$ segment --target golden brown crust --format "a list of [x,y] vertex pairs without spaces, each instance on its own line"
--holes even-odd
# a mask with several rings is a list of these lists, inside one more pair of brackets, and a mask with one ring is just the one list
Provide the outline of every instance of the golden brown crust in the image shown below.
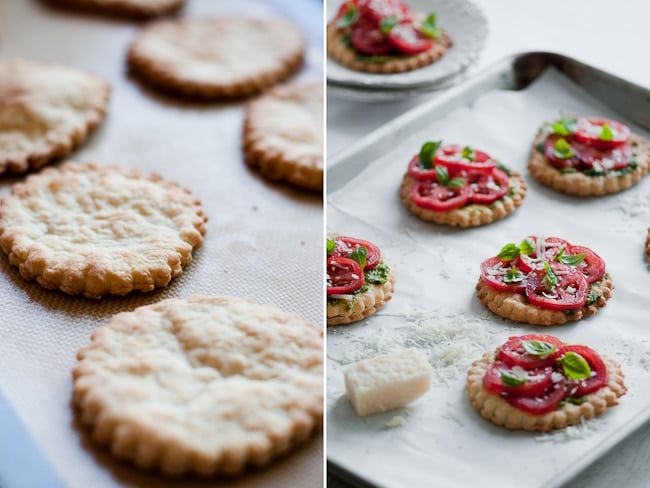
[[391,300],[394,289],[396,279],[393,265],[387,264],[390,268],[390,272],[387,281],[382,285],[371,284],[366,292],[360,294],[355,296],[352,307],[348,307],[348,301],[344,299],[338,299],[336,304],[332,304],[328,299],[327,306],[327,326],[347,325],[361,320],[373,314]]
[[149,18],[172,14],[181,9],[187,0],[44,0],[49,4],[100,14],[141,19]]
[[58,289],[70,295],[81,294],[89,298],[100,298],[106,295],[124,295],[134,290],[146,292],[166,285],[191,263],[193,250],[202,245],[206,219],[199,200],[175,183],[165,181],[158,175],[145,175],[136,170],[128,171],[91,163],[83,165],[68,162],[57,168],[48,168],[13,186],[11,195],[0,200],[0,247],[25,280],[34,280],[47,289]]
[[515,189],[499,200],[489,205],[471,204],[445,212],[438,212],[420,207],[415,204],[410,195],[410,189],[417,180],[407,173],[404,176],[400,189],[400,198],[410,212],[423,220],[463,228],[486,225],[503,218],[512,213],[517,207],[521,206],[527,190],[527,185],[523,177],[518,172],[512,172],[509,178],[509,186]]
[[314,192],[322,192],[323,184],[323,97],[322,84],[317,82],[287,85],[275,88],[247,105],[243,133],[243,146],[246,163],[267,178],[274,181],[284,181],[298,188]]
[[69,67],[50,63],[20,60],[0,61],[0,173],[20,173],[39,168],[54,160],[68,155],[88,137],[104,118],[110,95],[110,85],[100,77]]
[[636,184],[647,175],[650,169],[650,148],[645,140],[637,135],[632,135],[630,140],[638,167],[625,175],[619,176],[612,174],[604,176],[589,176],[580,172],[570,173],[563,173],[549,163],[544,154],[537,149],[537,145],[543,141],[543,134],[539,133],[533,144],[528,168],[532,176],[541,183],[560,192],[576,196],[601,196],[622,191]]
[[595,314],[600,308],[604,307],[611,296],[614,285],[609,275],[607,273],[604,278],[591,286],[590,291],[598,295],[596,302],[568,314],[563,311],[555,311],[538,307],[527,302],[526,298],[522,294],[499,291],[490,286],[480,277],[476,286],[477,296],[480,301],[498,316],[517,322],[548,326],[553,325],[561,325],[571,321],[576,321]]
[[343,35],[332,21],[327,26],[327,50],[329,55],[344,66],[357,71],[386,74],[399,73],[414,70],[431,64],[443,56],[452,43],[446,32],[442,31],[441,36],[435,40],[432,48],[419,54],[408,56],[404,55],[398,56],[382,56],[389,60],[381,63],[364,60],[354,48],[345,44]]
[[298,29],[291,23],[278,19],[236,18],[220,18],[216,19],[190,19],[158,21],[150,24],[141,31],[129,49],[128,58],[129,64],[134,73],[149,84],[175,95],[208,100],[239,98],[258,93],[288,78],[303,64],[304,42]]
[[495,424],[514,430],[539,431],[544,432],[555,429],[561,429],[581,422],[602,414],[609,408],[618,404],[618,398],[624,395],[627,389],[624,383],[624,375],[619,365],[613,360],[601,355],[607,367],[609,378],[608,385],[591,394],[585,396],[586,401],[579,405],[567,403],[556,410],[542,415],[533,415],[523,411],[511,405],[503,398],[486,390],[483,385],[483,380],[489,364],[494,361],[494,353],[486,353],[483,358],[474,362],[467,374],[467,389],[472,406],[485,418]]

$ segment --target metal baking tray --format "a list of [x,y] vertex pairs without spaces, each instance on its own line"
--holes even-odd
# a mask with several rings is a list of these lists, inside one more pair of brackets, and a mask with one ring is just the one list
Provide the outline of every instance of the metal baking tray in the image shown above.
[[[348,181],[376,159],[390,150],[412,133],[459,108],[469,107],[482,95],[495,90],[521,90],[529,86],[548,68],[553,67],[593,97],[644,129],[650,128],[650,90],[627,81],[609,73],[564,55],[548,52],[531,52],[514,55],[498,62],[472,78],[394,119],[347,148],[339,152],[328,161],[326,193],[331,194],[341,189]],[[596,452],[586,456],[569,472],[559,473],[556,481],[558,486],[569,481],[630,434],[648,423],[648,415],[642,415],[626,423],[624,428],[611,433]],[[343,488],[349,485],[363,487],[379,486],[362,477],[363,473],[356,473],[330,459],[327,466],[331,484],[338,488]]]

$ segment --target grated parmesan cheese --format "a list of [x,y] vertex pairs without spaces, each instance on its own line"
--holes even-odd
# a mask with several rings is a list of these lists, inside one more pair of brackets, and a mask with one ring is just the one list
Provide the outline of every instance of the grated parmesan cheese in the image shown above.
[[590,420],[586,420],[583,418],[580,424],[566,427],[560,430],[542,434],[534,438],[536,442],[552,442],[555,444],[587,439],[596,434],[601,432],[605,429],[607,422],[601,418],[594,418]]

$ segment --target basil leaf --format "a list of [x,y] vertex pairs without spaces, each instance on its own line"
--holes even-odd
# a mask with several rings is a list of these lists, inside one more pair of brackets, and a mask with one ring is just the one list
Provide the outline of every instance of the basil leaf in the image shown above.
[[380,30],[385,34],[390,34],[391,30],[399,23],[399,19],[396,17],[387,17],[385,18],[384,18],[380,21],[379,26]]
[[440,30],[436,26],[437,21],[435,13],[431,13],[421,22],[421,29],[422,33],[428,37],[435,39],[440,36]]
[[359,18],[359,12],[357,7],[353,3],[348,3],[348,5],[345,14],[341,17],[337,23],[337,27],[342,28],[346,28],[351,26],[356,23]]
[[544,359],[557,350],[557,345],[549,343],[544,341],[534,340],[522,340],[521,342],[523,347],[528,354],[539,357],[542,359]]
[[575,153],[569,143],[563,138],[559,138],[554,145],[554,149],[553,153],[557,158],[562,159],[567,159],[573,157]]
[[474,162],[476,157],[475,150],[470,147],[471,146],[467,146],[462,149],[461,156],[466,159],[468,159],[470,162]]
[[423,144],[419,153],[419,163],[422,168],[428,169],[432,168],[433,162],[433,158],[435,153],[442,143],[442,141],[436,141],[434,142],[430,141]]
[[502,248],[497,255],[498,258],[505,261],[510,261],[516,259],[519,255],[519,248],[513,243],[509,243],[502,247]]
[[519,245],[518,248],[521,255],[527,255],[531,254],[535,251],[536,247],[534,241],[533,243],[532,239],[526,238],[528,239],[524,239]]
[[567,119],[563,117],[563,118],[556,122],[551,124],[551,128],[554,134],[565,136],[568,136],[575,133],[577,120],[575,119]]
[[512,176],[512,171],[510,168],[503,164],[497,161],[496,167],[505,172],[508,176]]
[[440,165],[436,165],[435,167],[436,175],[438,182],[443,185],[446,186],[449,181],[449,176],[448,171],[446,167]]
[[597,294],[598,293],[589,292],[588,295],[586,303],[586,305],[591,305],[597,302],[601,295]]
[[521,386],[529,381],[528,378],[523,378],[511,373],[511,372],[501,370],[501,380],[503,385],[513,387]]
[[519,283],[523,282],[524,277],[523,273],[516,268],[512,267],[508,269],[503,277],[503,281],[508,284]]
[[568,397],[564,400],[561,403],[562,406],[567,404],[580,405],[586,402],[587,398],[584,396],[582,397]]
[[602,127],[601,131],[599,135],[599,139],[605,141],[612,141],[614,137],[614,134],[610,126],[606,123],[602,125]]
[[558,278],[557,276],[548,263],[549,262],[544,262],[545,274],[545,278],[544,276],[543,282],[547,290],[552,290],[558,283]]
[[359,246],[350,254],[350,258],[358,262],[362,269],[365,267],[367,259],[367,248],[364,246]]
[[449,180],[447,184],[445,186],[448,188],[455,189],[462,188],[465,186],[466,182],[464,178],[454,178],[450,180]]
[[579,380],[591,377],[591,368],[585,359],[580,355],[572,351],[568,351],[563,357],[558,359],[558,361],[562,366],[564,373],[569,379]]
[[327,255],[329,255],[334,251],[336,246],[335,244],[335,240],[328,237],[326,246],[327,250]]
[[576,266],[582,262],[585,258],[586,254],[582,253],[581,254],[573,255],[564,255],[558,260],[562,263],[566,265],[572,266]]

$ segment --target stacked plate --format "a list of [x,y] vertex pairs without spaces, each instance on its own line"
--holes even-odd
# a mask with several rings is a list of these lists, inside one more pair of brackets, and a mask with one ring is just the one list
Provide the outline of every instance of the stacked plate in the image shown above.
[[[423,13],[436,12],[438,25],[446,31],[452,39],[453,45],[442,58],[428,66],[411,71],[393,74],[373,74],[351,70],[328,57],[326,66],[328,89],[328,93],[343,98],[364,101],[394,100],[417,93],[445,88],[456,82],[463,73],[478,57],[483,49],[488,32],[488,23],[485,14],[475,5],[467,0],[409,0],[408,4],[414,11]],[[327,3],[327,19],[332,20],[343,1],[339,0],[333,0]]]

